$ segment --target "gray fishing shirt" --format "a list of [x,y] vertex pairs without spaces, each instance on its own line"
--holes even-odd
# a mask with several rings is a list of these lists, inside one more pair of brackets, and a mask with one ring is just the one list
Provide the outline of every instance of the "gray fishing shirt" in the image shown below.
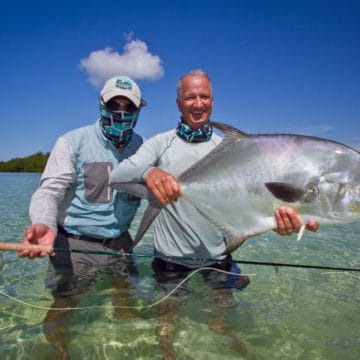
[[[171,256],[187,258],[214,259],[222,259],[226,246],[226,241],[222,233],[202,215],[186,200],[181,197],[176,201],[164,207],[154,222],[154,244],[155,252],[163,256]],[[116,166],[110,176],[110,183],[136,181],[144,181],[144,177],[151,168],[156,167],[168,172],[177,177],[185,170],[208,153],[221,141],[221,137],[214,133],[209,141],[197,143],[188,143],[176,135],[175,129],[153,137],[145,142],[136,153]],[[199,262],[187,259],[177,260],[169,260],[191,267],[196,267],[213,263],[214,261]]]

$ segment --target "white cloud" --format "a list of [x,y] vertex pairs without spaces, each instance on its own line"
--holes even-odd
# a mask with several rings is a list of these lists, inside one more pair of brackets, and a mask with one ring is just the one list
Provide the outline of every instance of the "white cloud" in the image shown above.
[[88,73],[89,81],[95,86],[102,86],[107,79],[119,75],[125,75],[135,79],[139,79],[156,80],[160,78],[164,75],[164,71],[160,57],[149,52],[146,43],[140,40],[131,40],[131,35],[127,39],[128,41],[124,48],[123,54],[117,52],[110,47],[100,50],[92,51],[88,57],[81,59],[79,67]]

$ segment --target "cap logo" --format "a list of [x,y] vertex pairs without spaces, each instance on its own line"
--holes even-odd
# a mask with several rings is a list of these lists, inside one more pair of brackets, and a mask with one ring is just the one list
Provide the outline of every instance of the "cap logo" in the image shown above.
[[121,78],[117,78],[116,81],[115,86],[121,89],[127,90],[131,90],[132,88],[132,82],[127,79]]

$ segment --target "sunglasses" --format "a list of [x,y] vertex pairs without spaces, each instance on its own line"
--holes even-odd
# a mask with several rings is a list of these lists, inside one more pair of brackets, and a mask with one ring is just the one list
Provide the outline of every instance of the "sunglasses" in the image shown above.
[[138,112],[138,108],[130,101],[126,100],[112,99],[107,102],[105,106],[108,110],[117,112],[117,111],[121,112],[125,112],[129,114],[134,114]]

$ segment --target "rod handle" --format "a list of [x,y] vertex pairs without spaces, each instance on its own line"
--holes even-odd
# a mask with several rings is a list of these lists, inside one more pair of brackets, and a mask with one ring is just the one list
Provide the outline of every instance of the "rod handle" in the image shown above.
[[30,244],[16,243],[12,243],[0,242],[0,251],[14,251],[33,250],[39,250],[44,251],[49,254],[53,251],[53,248],[49,245],[38,245]]

